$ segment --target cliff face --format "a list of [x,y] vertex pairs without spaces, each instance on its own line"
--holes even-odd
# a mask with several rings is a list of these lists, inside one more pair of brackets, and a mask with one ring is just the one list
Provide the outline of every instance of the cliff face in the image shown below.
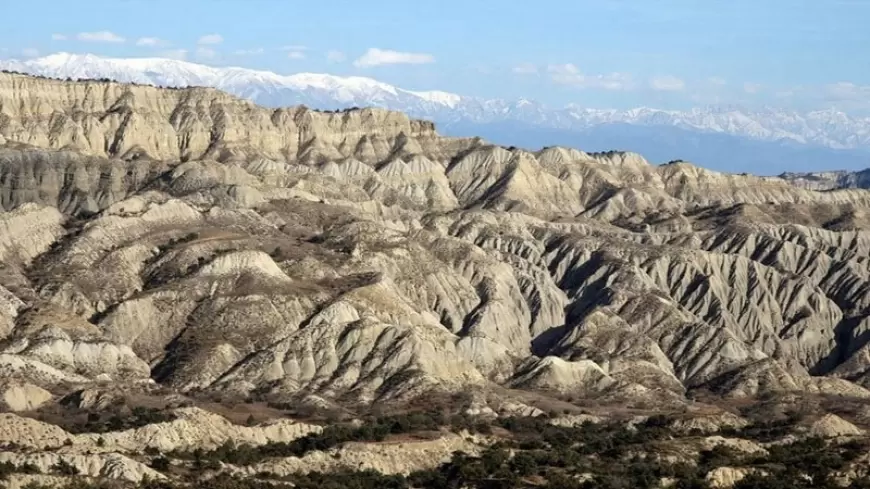
[[85,155],[71,151],[17,150],[0,149],[0,209],[10,210],[26,203],[36,203],[54,207],[68,214],[92,214],[142,189],[168,170],[169,166],[165,162],[150,161],[128,162]]
[[71,82],[2,73],[0,77],[0,134],[5,140],[54,149],[69,149],[88,155],[127,158],[137,156],[165,160],[211,157],[223,159],[259,156],[281,159],[323,159],[350,155],[363,160],[380,160],[412,139],[423,145],[434,145],[440,142],[432,123],[411,119],[400,113],[376,109],[364,109],[338,113],[323,113],[301,107],[275,110],[266,109],[216,90],[204,88],[170,89],[93,81]]

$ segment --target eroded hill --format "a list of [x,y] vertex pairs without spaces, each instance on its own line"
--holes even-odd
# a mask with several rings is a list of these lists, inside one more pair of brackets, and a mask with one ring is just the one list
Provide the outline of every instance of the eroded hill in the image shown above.
[[575,404],[589,399],[626,405],[680,406],[699,396],[738,401],[776,393],[869,398],[870,335],[869,191],[854,189],[816,192],[780,179],[716,173],[682,162],[654,167],[635,153],[587,153],[562,147],[531,151],[490,145],[479,139],[441,138],[431,124],[373,108],[325,114],[302,108],[268,110],[210,89],[171,90],[100,82],[67,82],[0,73],[0,301],[0,375],[7,409],[30,411],[83,388],[165,389],[187,395],[218,395],[234,399],[317,399],[323,406],[404,402],[434,391],[467,392],[506,399],[524,391]]

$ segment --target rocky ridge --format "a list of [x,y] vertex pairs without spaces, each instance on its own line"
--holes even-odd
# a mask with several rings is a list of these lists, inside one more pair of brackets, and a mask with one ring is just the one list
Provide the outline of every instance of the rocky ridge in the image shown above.
[[864,225],[870,194],[858,188],[821,193],[796,187],[784,179],[719,174],[681,162],[656,167],[632,153],[589,154],[572,149],[547,148],[535,153],[468,140],[439,137],[432,125],[375,108],[325,114],[300,108],[268,110],[210,89],[171,90],[103,82],[69,82],[0,74],[0,131],[7,144],[0,154],[0,196],[2,225],[4,338],[0,358],[6,377],[34,382],[43,388],[104,380],[160,383],[184,391],[297,393],[305,389],[331,398],[349,393],[360,400],[406,396],[436,387],[451,390],[492,383],[577,396],[644,396],[680,398],[690,389],[710,389],[728,396],[754,396],[762,392],[794,390],[864,397],[868,289]]

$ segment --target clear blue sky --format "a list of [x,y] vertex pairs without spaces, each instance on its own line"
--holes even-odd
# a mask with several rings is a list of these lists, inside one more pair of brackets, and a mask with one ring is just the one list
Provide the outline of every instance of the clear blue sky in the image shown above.
[[[328,0],[80,0],[0,1],[4,25],[0,33],[0,57],[29,57],[63,51],[125,57],[170,55],[208,64],[252,67],[286,74],[304,71],[365,75],[410,89],[440,89],[474,96],[536,99],[556,106],[571,103],[595,107],[651,106],[680,108],[715,103],[812,108],[835,107],[855,112],[870,110],[870,0],[501,0],[374,1]],[[382,50],[363,57],[371,47]]]

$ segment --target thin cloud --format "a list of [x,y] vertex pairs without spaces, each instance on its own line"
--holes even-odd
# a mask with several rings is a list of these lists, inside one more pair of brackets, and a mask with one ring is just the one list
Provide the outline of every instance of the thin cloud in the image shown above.
[[209,59],[213,59],[217,57],[217,52],[213,49],[205,47],[199,47],[196,51],[196,55],[198,58]]
[[188,55],[188,50],[184,49],[172,49],[174,50],[169,50],[159,53],[159,56],[165,58],[179,60],[185,60]]
[[650,81],[650,88],[657,91],[682,91],[685,87],[685,82],[680,78],[670,75],[653,77]]
[[376,48],[371,48],[362,56],[353,62],[354,66],[363,68],[395,64],[426,64],[435,62],[435,58],[431,54],[420,53],[402,52],[390,50],[384,50]]
[[328,61],[332,63],[340,63],[346,61],[346,56],[343,52],[335,50],[329,50],[326,55]]
[[99,31],[97,32],[86,32],[78,33],[76,37],[79,41],[94,42],[117,43],[123,43],[127,40],[125,38],[109,31]]
[[149,47],[153,47],[168,46],[169,42],[158,38],[152,37],[142,37],[137,40],[136,43],[137,46]]
[[253,48],[251,49],[239,49],[234,51],[233,54],[237,56],[253,56],[260,55],[264,53],[264,48]]
[[815,85],[765,86],[757,85],[759,89],[749,83],[750,95],[752,90],[759,90],[759,94],[770,97],[780,103],[795,107],[801,107],[810,110],[828,110],[833,109],[845,112],[850,115],[863,117],[870,116],[870,85],[864,85],[848,81],[842,81],[834,83]]
[[760,92],[763,87],[761,84],[756,83],[746,82],[743,86],[745,92],[749,94],[756,94]]
[[38,57],[40,53],[37,49],[33,48],[26,48],[22,50],[22,55],[29,58]]
[[224,40],[222,36],[218,34],[208,34],[210,35],[205,35],[199,38],[197,43],[200,45],[214,45],[221,44]]
[[869,115],[866,111],[870,110],[870,85],[863,85],[845,81],[821,85],[800,85],[776,87],[748,83],[748,93],[752,94],[756,92],[771,96],[774,100],[794,106],[809,108],[813,110],[824,110],[832,108],[850,113],[859,113]]
[[529,63],[522,63],[512,68],[512,71],[517,74],[527,75],[530,74],[537,74],[539,70],[537,66],[533,64]]
[[301,60],[306,58],[305,52],[309,49],[307,46],[301,45],[286,45],[279,48],[283,51],[287,51],[287,59],[297,60]]
[[621,73],[615,73],[600,75],[588,75],[584,74],[574,65],[570,63],[562,64],[548,65],[547,72],[554,83],[586,89],[601,89],[615,91],[626,90],[630,90],[634,88],[634,84],[630,75]]
[[837,82],[837,83],[826,85],[826,91],[831,99],[846,100],[860,99],[865,100],[870,99],[870,86],[864,86],[849,82]]
[[65,34],[55,33],[51,35],[51,39],[57,41],[64,41],[68,40],[68,38]]
[[708,82],[713,85],[718,86],[724,86],[728,83],[727,82],[724,78],[715,76],[708,78]]
[[864,112],[870,109],[870,85],[860,85],[850,82],[837,82],[826,86],[820,91],[823,95],[824,101],[828,104],[832,104],[842,110],[855,110]]

